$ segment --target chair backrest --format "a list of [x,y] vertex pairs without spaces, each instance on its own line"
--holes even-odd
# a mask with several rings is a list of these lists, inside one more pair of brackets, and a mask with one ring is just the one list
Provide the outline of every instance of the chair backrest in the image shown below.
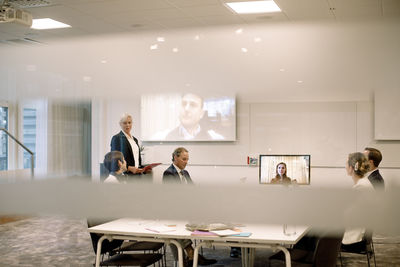
[[339,251],[340,251],[341,243],[343,237],[343,233],[340,234],[328,235],[319,238],[316,248],[314,252],[313,261],[313,266],[318,267],[328,267],[332,266],[332,267],[336,266],[336,262]]
[[108,177],[109,173],[108,169],[104,166],[104,163],[100,163],[100,181],[102,182]]
[[373,231],[368,229],[367,229],[365,233],[363,238],[366,242],[367,245],[371,244],[372,240]]

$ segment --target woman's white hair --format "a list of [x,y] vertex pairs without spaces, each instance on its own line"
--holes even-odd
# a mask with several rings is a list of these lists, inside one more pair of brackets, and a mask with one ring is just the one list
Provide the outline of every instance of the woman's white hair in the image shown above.
[[123,113],[121,117],[119,122],[120,124],[125,121],[129,118],[133,119],[132,118],[132,116],[128,113]]

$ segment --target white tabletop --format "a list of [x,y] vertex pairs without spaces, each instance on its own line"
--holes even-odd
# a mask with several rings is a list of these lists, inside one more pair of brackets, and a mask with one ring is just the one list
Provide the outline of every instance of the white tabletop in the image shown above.
[[[221,241],[228,241],[246,243],[273,244],[281,244],[292,245],[298,242],[303,235],[307,232],[308,227],[302,226],[296,226],[296,233],[292,235],[285,235],[283,232],[283,225],[255,224],[247,224],[242,227],[237,227],[243,232],[248,232],[253,233],[248,237],[238,237],[230,236],[226,237],[212,236],[192,236],[190,231],[186,230],[185,225],[188,223],[184,221],[164,220],[146,220],[131,218],[123,218],[89,228],[89,232],[110,235],[135,236],[157,238],[180,239],[195,239]],[[155,230],[159,230],[162,232],[155,232]]]

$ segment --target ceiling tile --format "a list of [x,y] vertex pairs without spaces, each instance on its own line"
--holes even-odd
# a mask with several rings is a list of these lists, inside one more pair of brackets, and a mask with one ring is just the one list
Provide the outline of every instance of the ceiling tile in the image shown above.
[[172,29],[175,28],[196,27],[200,27],[205,25],[200,21],[192,18],[177,18],[171,19],[173,18],[170,19],[158,19],[154,21],[162,25],[166,28]]
[[75,17],[72,23],[71,24],[72,28],[77,28],[85,31],[89,33],[105,33],[118,32],[122,30],[122,28],[116,23],[110,23],[102,19],[95,18],[90,16],[78,16],[80,17]]
[[324,0],[304,0],[300,1],[284,0],[276,0],[277,5],[281,8],[282,12],[291,20],[295,20],[300,19],[300,20],[319,19],[328,19],[333,17],[333,13],[330,10],[328,3]]
[[186,7],[182,8],[182,12],[183,11],[195,17],[204,16],[210,16],[223,15],[227,16],[228,15],[232,15],[236,16],[236,14],[235,14],[226,7],[223,5],[208,5],[206,6]]
[[196,17],[199,19],[206,25],[211,25],[209,26],[216,25],[221,25],[236,24],[245,23],[245,22],[241,17],[237,16],[206,16],[204,17]]
[[335,9],[334,12],[336,18],[358,18],[362,17],[366,18],[371,17],[377,17],[382,16],[382,4],[381,0],[328,0],[331,7]]
[[78,10],[73,9],[69,7],[61,5],[57,5],[53,6],[50,6],[38,8],[33,8],[26,10],[32,14],[34,19],[39,18],[50,18],[69,24],[71,24],[77,16],[78,17],[85,15],[85,14]]
[[149,0],[145,1],[139,0],[113,0],[115,1],[95,2],[78,2],[71,4],[63,4],[73,8],[79,10],[88,14],[99,16],[107,16],[111,14],[116,14],[123,13],[129,11],[138,11],[155,9],[159,9],[172,8],[172,6],[163,0]]
[[138,12],[128,12],[120,13],[119,16],[130,16],[137,19],[147,19],[152,20],[157,19],[155,20],[164,19],[185,18],[189,18],[190,16],[184,12],[183,12],[178,9],[172,8],[168,8],[170,9],[161,9],[145,10]]
[[144,17],[124,15],[117,15],[113,14],[115,15],[111,15],[106,18],[104,18],[104,21],[111,24],[126,28],[127,27],[129,28],[134,27],[138,27],[139,25],[143,26],[152,24],[151,20]]
[[210,5],[219,5],[221,2],[218,0],[165,0],[178,7],[186,7],[193,6]]

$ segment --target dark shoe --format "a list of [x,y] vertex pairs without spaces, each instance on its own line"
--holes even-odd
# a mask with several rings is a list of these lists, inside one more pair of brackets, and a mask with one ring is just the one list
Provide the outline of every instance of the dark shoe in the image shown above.
[[238,258],[241,254],[241,252],[240,248],[234,247],[232,247],[230,253],[230,257],[234,258]]
[[211,265],[217,263],[217,260],[215,259],[208,259],[203,256],[199,254],[198,257],[198,264],[201,265]]

